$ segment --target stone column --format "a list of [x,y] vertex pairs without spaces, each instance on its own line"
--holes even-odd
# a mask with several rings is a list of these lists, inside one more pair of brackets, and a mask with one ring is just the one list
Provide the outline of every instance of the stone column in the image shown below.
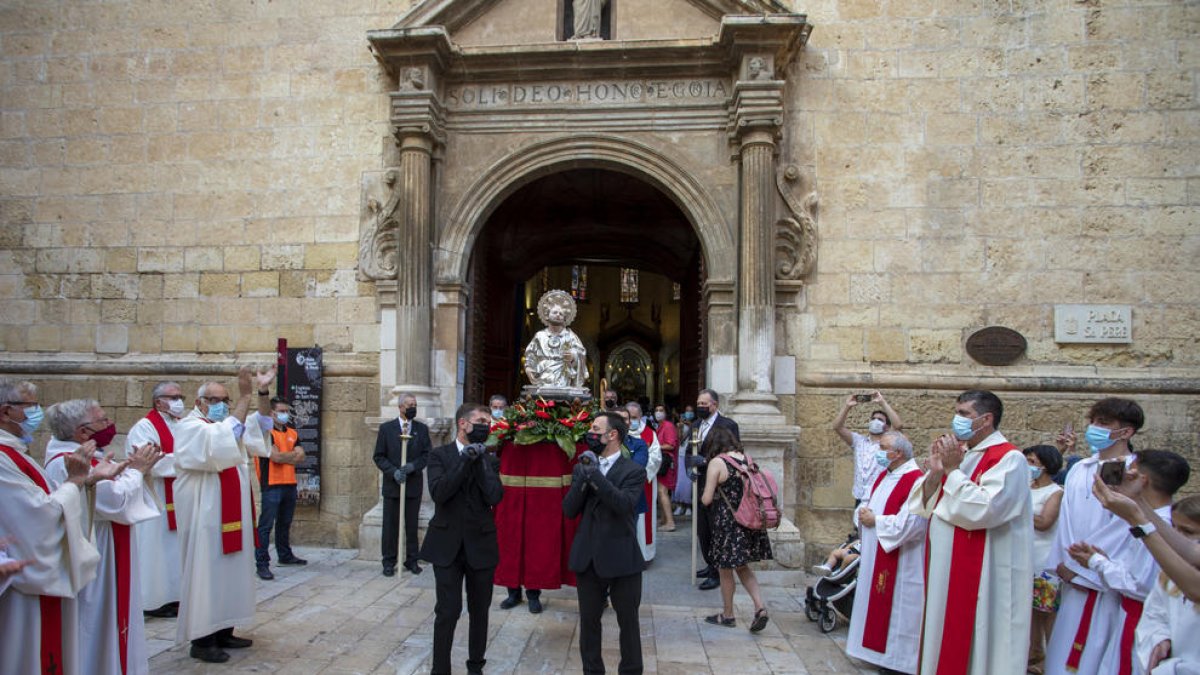
[[732,413],[740,420],[753,416],[765,424],[783,424],[773,384],[775,349],[775,225],[776,217],[775,168],[777,145],[783,122],[783,82],[764,75],[763,67],[768,61],[761,57],[744,59],[742,80],[736,82],[730,140],[736,144],[740,171],[737,311],[738,315],[738,349],[737,386]]

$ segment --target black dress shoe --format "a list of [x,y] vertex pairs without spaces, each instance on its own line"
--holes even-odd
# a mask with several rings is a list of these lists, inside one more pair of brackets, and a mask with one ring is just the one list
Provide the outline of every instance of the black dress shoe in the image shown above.
[[404,568],[413,574],[418,575],[422,572],[422,568],[420,567],[416,561],[411,561],[403,564]]
[[720,586],[720,582],[718,578],[714,578],[710,577],[704,581],[699,585],[699,590],[709,590],[717,588]]
[[696,572],[696,578],[700,579],[707,578],[711,576],[712,571],[711,567],[706,567]]
[[145,617],[158,618],[173,618],[177,617],[178,611],[178,603],[168,603],[154,610],[147,610],[143,612]]
[[256,570],[257,575],[260,579],[267,580],[273,580],[275,577],[268,567],[257,567]]
[[539,596],[529,595],[528,600],[528,609],[531,614],[539,614],[544,610]]
[[510,593],[499,605],[500,609],[507,610],[511,609],[522,602],[522,598],[519,591],[516,593]]
[[385,577],[393,577],[395,574],[395,566],[384,566],[382,572]]
[[281,565],[294,566],[298,566],[307,565],[308,561],[304,559],[294,556],[286,560],[280,560],[279,563]]
[[237,649],[248,648],[253,645],[253,640],[230,635],[217,638],[217,643],[220,648],[227,649]]
[[203,647],[192,645],[190,649],[190,657],[209,663],[224,663],[230,659],[230,655],[220,648],[215,646]]

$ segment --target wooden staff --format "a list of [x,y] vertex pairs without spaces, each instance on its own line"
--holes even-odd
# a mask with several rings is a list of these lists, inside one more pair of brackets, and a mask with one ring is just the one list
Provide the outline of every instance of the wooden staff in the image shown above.
[[[398,562],[402,563],[398,567],[404,570],[403,559],[406,554],[406,485],[408,477],[406,473],[405,479],[400,485],[399,526]],[[401,466],[407,465],[407,445],[412,436],[403,432],[400,436],[402,445],[401,450]],[[397,579],[402,578],[404,572],[399,572]],[[412,421],[408,421],[411,429]]]
[[[691,485],[691,565],[689,579],[689,583],[696,584],[698,536],[697,525],[698,480],[693,477]],[[697,455],[700,442],[698,435],[698,429],[693,429],[689,443],[691,447],[691,454]]]

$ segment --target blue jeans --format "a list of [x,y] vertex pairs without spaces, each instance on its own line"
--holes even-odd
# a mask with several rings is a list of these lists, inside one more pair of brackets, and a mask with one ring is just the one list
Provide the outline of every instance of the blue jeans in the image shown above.
[[290,528],[294,515],[297,499],[297,485],[279,485],[266,487],[262,492],[262,510],[258,522],[258,545],[255,551],[256,566],[267,567],[270,562],[268,547],[271,531],[274,526],[277,557],[282,561],[291,559],[295,557],[290,546]]

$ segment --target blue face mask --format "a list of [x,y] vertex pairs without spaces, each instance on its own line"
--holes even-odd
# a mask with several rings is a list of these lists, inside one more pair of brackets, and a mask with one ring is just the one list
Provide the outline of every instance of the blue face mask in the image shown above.
[[1085,434],[1085,440],[1088,444],[1093,455],[1097,454],[1102,451],[1112,446],[1116,441],[1110,437],[1110,430],[1090,423]]
[[290,413],[282,412],[276,414],[276,419],[280,425],[287,425],[290,419]]
[[888,456],[888,452],[884,450],[880,449],[881,450],[876,450],[875,455],[876,462],[882,467],[886,468],[890,466],[891,462]]
[[956,438],[960,440],[968,440],[974,435],[973,420],[956,414],[952,421],[952,430]]
[[213,404],[209,404],[208,409],[207,418],[214,422],[222,422],[229,414],[228,405],[224,402],[220,402]]
[[694,417],[694,413],[690,411],[685,411],[682,416],[684,420],[690,421],[695,418]]
[[1029,469],[1031,480],[1036,480],[1042,476],[1043,470],[1041,467],[1037,467],[1030,465],[1028,467]]
[[44,418],[44,412],[40,405],[34,406],[23,409],[26,419],[19,424],[24,436],[31,439],[33,432],[37,430]]

